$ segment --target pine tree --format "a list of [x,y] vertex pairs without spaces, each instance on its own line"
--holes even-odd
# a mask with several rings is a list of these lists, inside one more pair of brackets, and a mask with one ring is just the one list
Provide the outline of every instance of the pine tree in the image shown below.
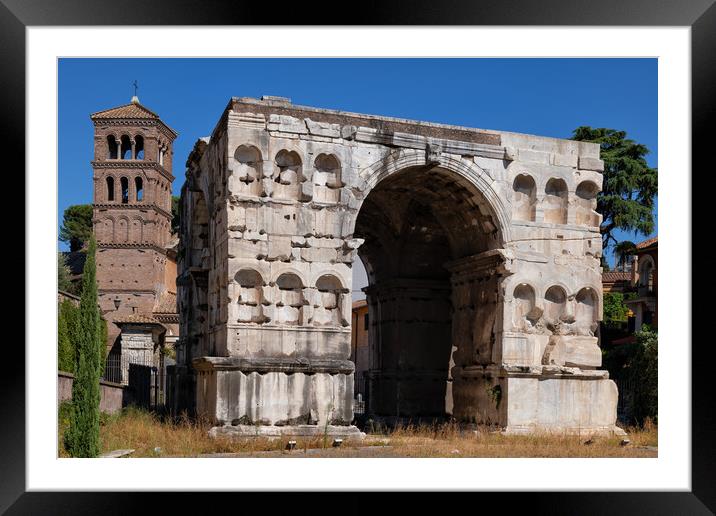
[[72,457],[97,457],[100,451],[99,434],[100,375],[104,344],[101,340],[101,319],[98,306],[95,257],[96,251],[96,242],[93,235],[89,242],[83,277],[83,288],[75,327],[77,338],[77,365],[72,392],[72,407],[69,427],[66,434],[65,447]]
[[613,233],[616,229],[639,233],[646,236],[653,232],[655,225],[654,212],[654,201],[657,195],[658,173],[657,169],[648,166],[645,156],[649,153],[649,149],[644,145],[627,138],[626,132],[605,128],[592,128],[584,125],[574,130],[572,139],[597,143],[601,146],[600,158],[604,161],[603,188],[597,197],[597,211],[602,214],[603,220],[600,229],[605,251],[609,245],[616,245],[618,242]]

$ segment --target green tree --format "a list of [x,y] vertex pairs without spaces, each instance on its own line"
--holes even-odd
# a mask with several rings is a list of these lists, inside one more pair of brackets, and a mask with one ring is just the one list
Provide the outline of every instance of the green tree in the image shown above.
[[101,318],[98,305],[95,261],[96,243],[94,236],[90,236],[83,276],[83,285],[79,311],[75,325],[77,353],[77,364],[72,392],[72,406],[70,418],[70,426],[66,434],[65,447],[72,457],[96,457],[99,453],[99,427],[100,381],[104,343],[101,339]]
[[172,203],[171,210],[172,214],[171,229],[171,234],[178,234],[180,227],[180,197],[172,195]]
[[76,357],[76,350],[74,344],[75,325],[76,319],[77,309],[70,300],[65,300],[59,305],[58,314],[58,370],[70,373],[75,373]]
[[658,420],[658,336],[657,331],[645,325],[636,333],[636,348],[634,356],[630,364],[630,375],[635,386],[634,399],[634,418],[638,424],[643,424],[646,418],[651,418],[656,424]]
[[74,294],[74,286],[70,278],[71,273],[69,268],[67,265],[65,257],[61,252],[58,252],[58,289],[67,292]]
[[645,157],[649,152],[647,147],[626,137],[626,132],[605,128],[592,128],[588,126],[581,126],[574,130],[572,140],[598,143],[601,148],[600,158],[604,161],[603,187],[597,198],[597,211],[602,214],[603,220],[600,228],[604,249],[618,243],[613,233],[616,229],[648,235],[653,232],[655,225],[653,211],[655,198],[657,194],[657,169],[648,166]]
[[91,204],[85,204],[83,205],[74,205],[70,206],[64,210],[63,221],[60,231],[60,241],[70,244],[70,251],[80,251],[89,240],[92,233],[92,223],[93,209]]
[[624,302],[624,295],[619,292],[611,292],[603,294],[603,320],[605,324],[616,322],[622,322],[627,321],[628,308]]

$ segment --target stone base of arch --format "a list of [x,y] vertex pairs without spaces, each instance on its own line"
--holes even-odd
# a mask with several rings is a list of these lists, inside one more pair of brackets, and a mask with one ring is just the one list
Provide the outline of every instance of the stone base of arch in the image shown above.
[[353,406],[354,364],[347,360],[324,358],[260,357],[250,358],[228,357],[201,357],[193,361],[196,378],[196,409],[199,416],[209,420],[215,425],[210,432],[211,436],[242,437],[311,437],[324,435],[343,438],[361,438],[365,436],[353,424]]
[[453,417],[462,422],[496,427],[506,434],[529,434],[548,433],[586,435],[625,435],[624,431],[616,425],[618,393],[615,382],[609,379],[607,371],[591,370],[551,365],[533,367],[511,366],[472,366],[454,370],[453,393],[454,408]]

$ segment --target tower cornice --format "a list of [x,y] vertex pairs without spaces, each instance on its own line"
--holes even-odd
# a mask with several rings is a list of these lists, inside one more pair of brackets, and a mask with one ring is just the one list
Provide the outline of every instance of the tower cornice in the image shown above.
[[130,169],[145,169],[147,168],[155,170],[164,176],[168,180],[172,182],[175,178],[171,173],[156,161],[142,160],[103,160],[99,161],[90,161],[94,169],[121,169],[125,168]]
[[170,219],[174,216],[171,213],[155,204],[141,203],[93,203],[92,206],[97,209],[109,209],[124,210],[128,209],[133,210],[138,210],[142,211],[153,210],[165,216]]

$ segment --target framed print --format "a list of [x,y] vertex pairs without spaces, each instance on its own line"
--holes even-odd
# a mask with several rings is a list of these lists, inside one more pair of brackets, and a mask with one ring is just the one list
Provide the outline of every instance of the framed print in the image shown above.
[[[342,503],[369,504],[373,491],[479,491],[481,496],[519,490],[509,503],[546,513],[711,513],[716,507],[712,410],[708,345],[693,345],[692,318],[706,316],[691,294],[692,181],[700,181],[713,131],[716,10],[711,1],[646,5],[641,2],[459,4],[441,9],[382,5],[357,10],[350,23],[318,18],[303,27],[284,13],[220,2],[87,3],[4,0],[0,6],[5,147],[25,165],[26,346],[4,376],[1,508],[9,513],[123,511],[146,504],[146,496],[127,497],[122,491],[158,491],[167,508],[185,504],[183,491],[286,491],[286,502],[301,491],[355,491]],[[228,445],[201,444],[183,454],[166,443],[115,440],[109,455],[85,460],[56,420],[62,392],[77,392],[81,369],[56,378],[58,296],[80,307],[80,289],[56,288],[58,232],[67,205],[86,203],[98,252],[81,263],[97,273],[96,318],[108,320],[100,395],[104,407],[143,403],[170,421],[186,410],[212,421],[206,428],[216,443],[249,437],[280,439],[282,449],[263,455]],[[637,198],[655,216],[662,242],[661,298],[669,303],[659,322],[663,347],[651,373],[658,386],[658,442],[632,443],[613,417],[631,409],[617,391],[639,388],[606,372],[603,292],[630,281],[623,322],[656,327],[656,226],[642,229],[630,274],[615,249],[608,252],[617,273],[607,287],[603,271],[604,220],[611,216],[597,200],[610,148],[579,133],[629,125],[641,108],[650,130],[627,135],[656,153],[632,160],[654,175],[650,199]],[[393,440],[384,455],[363,445],[352,455],[339,455],[365,429],[431,418],[447,414],[475,436],[492,424],[486,447],[472,456],[464,442],[421,456],[417,439]],[[577,435],[574,452],[483,453],[506,434],[529,434],[562,430]],[[297,440],[323,439],[323,460],[284,457]],[[562,115],[598,111],[605,111],[593,130]],[[81,247],[64,234],[64,260]],[[600,431],[614,440],[609,454],[601,451]],[[126,387],[145,374],[147,391]],[[211,332],[191,329],[196,321],[210,321]],[[225,199],[226,216],[206,191]],[[360,327],[365,332],[365,358],[358,345]],[[433,360],[438,355],[447,357],[436,374]]]

